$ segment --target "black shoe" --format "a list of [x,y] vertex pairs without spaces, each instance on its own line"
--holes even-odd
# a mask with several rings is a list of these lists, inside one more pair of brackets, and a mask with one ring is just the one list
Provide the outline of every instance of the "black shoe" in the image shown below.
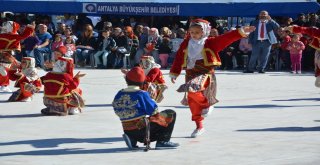
[[179,143],[175,143],[168,141],[169,142],[163,141],[157,141],[155,148],[158,149],[173,149],[179,146]]
[[259,73],[265,73],[265,71],[264,70],[260,70]]
[[244,73],[254,73],[254,71],[246,70],[244,71],[242,72]]
[[134,140],[129,137],[128,135],[124,134],[122,135],[125,142],[127,146],[130,150],[133,150],[139,148],[137,145],[137,141]]

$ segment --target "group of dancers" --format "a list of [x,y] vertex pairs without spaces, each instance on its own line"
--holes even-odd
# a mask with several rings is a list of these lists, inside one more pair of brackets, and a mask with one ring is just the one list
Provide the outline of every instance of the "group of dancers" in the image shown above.
[[[39,92],[43,85],[44,89],[43,103],[47,107],[41,110],[42,115],[57,115],[62,116],[80,113],[82,109],[85,105],[82,96],[82,90],[79,88],[80,78],[86,75],[79,72],[74,76],[74,70],[73,59],[63,57],[67,50],[63,45],[54,51],[54,61],[45,63],[47,68],[52,68],[52,71],[41,77],[38,76],[34,58],[30,57],[23,57],[20,63],[14,57],[13,52],[20,49],[19,41],[28,37],[33,32],[34,27],[30,25],[26,27],[23,33],[17,34],[18,25],[15,22],[9,21],[3,24],[0,36],[0,85],[2,91],[8,91],[6,89],[9,84],[9,80],[16,81],[14,86],[19,89],[13,93],[7,101],[31,101],[33,94]],[[123,137],[129,149],[139,149],[138,142],[142,143],[146,146],[146,150],[150,149],[150,142],[156,141],[156,149],[169,148],[177,148],[179,144],[170,141],[176,119],[176,114],[174,110],[170,109],[159,111],[157,103],[160,103],[163,99],[163,93],[167,88],[159,64],[157,64],[152,56],[142,56],[139,64],[129,70],[125,69],[121,70],[124,75],[127,84],[127,88],[120,90],[115,96],[112,103],[115,113],[120,119],[124,132]],[[203,121],[213,109],[214,104],[218,102],[216,98],[217,85],[215,74],[214,67],[222,64],[218,53],[232,43],[247,35],[255,30],[255,26],[245,26],[216,37],[209,37],[211,28],[208,21],[201,19],[195,19],[190,23],[188,34],[180,46],[169,73],[172,83],[174,83],[184,68],[186,70],[185,81],[176,91],[185,93],[181,103],[189,107],[192,115],[191,120],[195,122],[195,128],[189,137],[195,138],[201,135],[205,132]],[[315,38],[318,44],[313,46],[317,49],[315,58],[316,86],[320,88],[320,29],[312,28],[293,26],[285,28],[294,33],[303,33]]]

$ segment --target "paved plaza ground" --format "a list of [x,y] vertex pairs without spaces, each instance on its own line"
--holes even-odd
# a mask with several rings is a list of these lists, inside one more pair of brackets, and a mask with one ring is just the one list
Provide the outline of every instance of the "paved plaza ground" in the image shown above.
[[[244,74],[239,71],[217,71],[218,89],[218,98],[220,102],[216,104],[214,112],[204,121],[206,132],[200,138],[188,138],[196,126],[191,120],[191,115],[188,108],[179,104],[183,94],[175,91],[183,81],[183,76],[179,77],[176,84],[170,83],[167,70],[162,70],[169,88],[165,93],[165,99],[159,104],[160,110],[173,109],[177,111],[177,120],[173,134],[172,141],[177,142],[181,145],[178,149],[164,150],[152,150],[148,152],[128,150],[122,138],[122,129],[119,119],[114,113],[111,103],[118,90],[126,86],[120,70],[96,70],[86,69],[81,71],[88,74],[81,81],[81,88],[83,89],[86,106],[82,114],[73,116],[60,117],[50,116],[40,116],[40,110],[45,107],[42,102],[43,92],[35,95],[32,102],[25,103],[21,102],[11,103],[6,102],[11,93],[0,93],[0,165],[131,165],[142,164],[163,165],[167,164],[178,165],[320,165],[320,90],[314,86],[315,79],[312,73],[305,73],[301,75],[294,75],[284,72],[268,72],[264,74]],[[40,76],[46,73],[40,70]],[[156,144],[152,143],[152,148]]]

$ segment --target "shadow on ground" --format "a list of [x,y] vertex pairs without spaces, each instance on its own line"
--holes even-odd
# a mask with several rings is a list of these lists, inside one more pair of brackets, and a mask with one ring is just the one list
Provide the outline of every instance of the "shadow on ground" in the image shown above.
[[[89,150],[80,148],[76,148],[58,149],[42,150],[26,151],[20,152],[4,153],[0,153],[0,157],[9,156],[23,155],[40,156],[61,155],[65,155],[84,154],[102,154],[109,153],[128,152],[132,152],[130,149],[129,151],[127,147],[123,147],[125,148],[117,148],[99,149],[93,149]],[[139,151],[138,149],[137,151]]]
[[271,100],[274,101],[320,101],[320,98],[297,98],[295,99],[290,99],[276,100]]
[[236,131],[245,132],[268,132],[266,131],[275,132],[297,132],[314,131],[320,131],[320,126],[316,127],[278,127],[272,128],[256,129],[248,129],[238,130]]
[[29,118],[36,117],[40,117],[44,116],[40,113],[36,113],[38,114],[25,114],[11,115],[0,115],[0,118]]
[[47,139],[28,140],[19,141],[7,142],[0,143],[0,146],[11,145],[30,145],[36,148],[52,148],[57,147],[62,144],[73,143],[96,143],[109,144],[113,142],[122,141],[123,141],[122,137],[112,137],[108,138],[89,138],[85,139],[75,138],[65,138]]
[[87,104],[84,106],[89,107],[112,107],[112,104]]

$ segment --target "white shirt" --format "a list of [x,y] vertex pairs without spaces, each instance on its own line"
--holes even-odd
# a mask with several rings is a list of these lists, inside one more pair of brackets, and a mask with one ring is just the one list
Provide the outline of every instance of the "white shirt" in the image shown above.
[[260,35],[261,31],[260,33],[262,23],[261,22],[263,21],[259,21],[258,30],[258,40],[265,40],[269,38],[267,38],[267,34],[266,25],[267,21],[264,22],[264,38],[261,38]]

